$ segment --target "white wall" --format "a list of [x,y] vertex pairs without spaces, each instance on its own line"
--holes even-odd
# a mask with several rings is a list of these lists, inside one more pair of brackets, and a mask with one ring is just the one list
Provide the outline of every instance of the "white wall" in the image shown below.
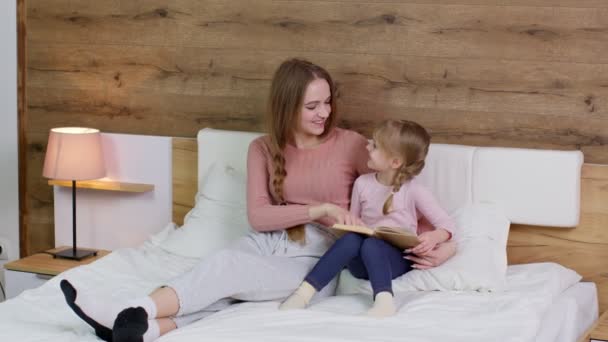
[[18,166],[17,113],[17,40],[16,17],[16,0],[10,1],[0,1],[0,51],[0,239],[9,239],[9,259],[17,259],[19,254],[18,200]]
[[[112,250],[124,247],[138,246],[152,234],[159,232],[172,220],[172,189],[171,138],[167,137],[102,133],[102,140],[107,176],[110,180],[134,183],[154,184],[154,191],[143,193],[134,193],[84,189],[78,189],[76,197],[77,207],[77,246]],[[72,199],[71,188],[54,186],[55,246],[72,245]]]

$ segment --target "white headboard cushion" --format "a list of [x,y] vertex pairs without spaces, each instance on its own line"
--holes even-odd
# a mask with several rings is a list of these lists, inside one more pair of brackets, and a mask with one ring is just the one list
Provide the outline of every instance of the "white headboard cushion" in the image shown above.
[[473,183],[472,190],[474,202],[493,202],[499,204],[513,223],[560,227],[574,227],[579,223],[580,200],[580,185],[581,169],[583,162],[583,154],[579,151],[564,151],[521,149],[514,148],[478,148],[475,154],[473,164]]
[[[578,151],[563,151],[481,147],[441,144],[432,144],[427,159],[425,168],[418,177],[437,197],[440,202],[449,213],[462,206],[475,202],[492,202],[502,206],[508,218],[514,223],[560,227],[572,227],[577,225],[579,220],[580,180],[583,155]],[[258,133],[229,131],[206,128],[198,132],[198,181],[199,187],[213,164],[219,161],[231,166],[241,172],[246,173],[246,162],[249,143],[262,134]]]
[[250,142],[263,134],[259,133],[221,130],[206,128],[199,131],[197,135],[198,151],[198,183],[200,192],[200,186],[204,183],[204,179],[214,164],[219,161],[233,167],[246,175],[247,153]]
[[472,201],[471,184],[472,166],[475,147],[459,145],[439,144],[432,144],[425,162],[425,166],[418,178],[436,197],[446,211],[450,213],[463,205]]

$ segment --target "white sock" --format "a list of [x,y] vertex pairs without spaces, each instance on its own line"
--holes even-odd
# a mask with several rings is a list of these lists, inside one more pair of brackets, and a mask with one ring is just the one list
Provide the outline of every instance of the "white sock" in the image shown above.
[[317,292],[315,288],[307,282],[303,282],[298,289],[279,306],[279,310],[303,309],[307,306],[314,295]]
[[138,298],[134,300],[126,302],[125,308],[132,307],[141,307],[146,311],[149,320],[153,320],[156,318],[157,312],[156,304],[154,302],[151,297],[147,296],[139,298]]
[[141,306],[147,313],[149,318],[155,318],[156,314],[156,307],[150,296],[142,297],[125,303],[109,302],[105,302],[94,297],[90,297],[80,291],[77,296],[75,302],[83,311],[87,315],[107,328],[112,329],[115,320],[118,314],[123,310],[129,307],[136,307]]
[[115,320],[117,316],[122,310],[126,308],[124,304],[120,304],[112,301],[108,302],[92,297],[87,296],[83,291],[79,291],[77,296],[75,302],[83,311],[88,316],[102,325],[110,329],[112,329]]
[[156,319],[150,319],[152,320],[148,320],[148,328],[146,332],[144,333],[143,338],[143,342],[150,342],[154,341],[160,337],[160,328],[158,323]]
[[393,315],[396,313],[396,309],[393,296],[390,292],[381,292],[376,295],[375,300],[373,305],[371,309],[367,311],[367,316],[378,317],[385,317]]

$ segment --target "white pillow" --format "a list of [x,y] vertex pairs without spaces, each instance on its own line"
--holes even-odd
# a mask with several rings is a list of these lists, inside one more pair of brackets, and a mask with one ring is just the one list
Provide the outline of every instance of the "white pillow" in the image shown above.
[[207,176],[203,181],[204,185],[196,196],[196,205],[186,216],[182,227],[172,232],[162,243],[160,247],[172,253],[188,257],[196,257],[201,258],[213,252],[228,246],[233,241],[249,232],[250,228],[247,217],[246,206],[246,176],[228,165],[221,163],[216,163],[211,168]]
[[[505,281],[507,265],[506,247],[510,223],[500,208],[491,204],[478,203],[466,206],[457,210],[452,215],[456,223],[457,230],[454,234],[454,238],[458,245],[457,253],[443,264],[437,267],[427,270],[413,270],[398,278],[393,280],[393,291],[440,290],[447,291],[451,290],[474,291],[503,291],[505,287]],[[337,294],[371,293],[371,287],[368,281],[356,279],[347,271],[343,271],[340,278]]]
[[235,206],[246,207],[246,175],[232,166],[222,162],[217,162],[212,165],[209,173],[202,179],[202,187],[199,187],[199,192],[198,196],[203,196],[212,200],[230,204]]
[[542,263],[536,263],[512,265],[508,267],[507,276],[507,290],[513,292],[520,292],[531,293],[535,291],[542,292],[538,295],[544,295],[548,294],[553,298],[560,294],[573,285],[581,281],[582,276],[575,271],[553,262],[544,262]]

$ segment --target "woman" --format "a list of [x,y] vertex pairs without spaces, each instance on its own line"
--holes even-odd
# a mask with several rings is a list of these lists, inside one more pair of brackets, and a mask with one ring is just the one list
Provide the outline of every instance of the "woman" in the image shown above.
[[[107,341],[151,341],[168,332],[228,306],[235,300],[281,300],[295,290],[320,257],[333,242],[335,238],[323,228],[334,223],[360,224],[359,219],[348,212],[351,189],[354,181],[360,174],[368,172],[367,164],[366,139],[357,133],[334,127],[337,120],[335,90],[331,76],[322,68],[304,60],[290,59],[281,64],[273,77],[269,100],[269,134],[252,142],[248,154],[247,204],[249,221],[255,231],[236,241],[233,246],[204,259],[190,271],[171,281],[148,296],[121,304],[107,303],[78,294],[67,280],[62,281],[61,286],[69,306],[84,320],[94,328],[98,336]],[[451,255],[450,248],[445,248],[436,255],[437,260],[413,260],[424,266],[432,266],[432,262],[440,263]],[[331,294],[334,287],[329,286],[320,296]]]

